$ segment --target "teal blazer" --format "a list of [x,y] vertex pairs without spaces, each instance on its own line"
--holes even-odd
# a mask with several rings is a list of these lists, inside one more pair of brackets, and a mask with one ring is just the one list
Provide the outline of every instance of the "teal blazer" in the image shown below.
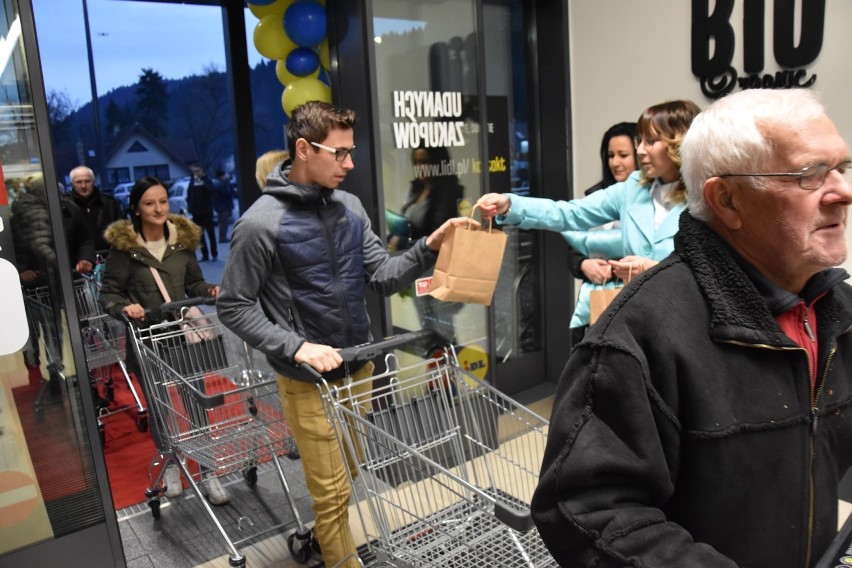
[[[653,227],[655,211],[650,191],[650,184],[639,183],[641,172],[636,170],[624,181],[593,193],[583,198],[570,201],[554,201],[549,199],[518,196],[511,196],[511,208],[507,215],[496,217],[498,224],[514,225],[522,229],[541,229],[561,232],[568,231],[585,231],[606,223],[617,220],[621,222],[621,238],[624,256],[631,255],[643,256],[656,261],[662,260],[673,251],[679,216],[686,209],[686,203],[677,204],[671,209],[658,228]],[[572,319],[571,327],[588,324],[588,292],[578,299],[577,309],[585,314],[580,320]]]

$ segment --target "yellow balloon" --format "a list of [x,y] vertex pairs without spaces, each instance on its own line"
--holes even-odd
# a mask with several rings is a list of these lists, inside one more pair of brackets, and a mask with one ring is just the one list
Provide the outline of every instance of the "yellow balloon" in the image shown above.
[[326,37],[320,44],[318,48],[318,52],[319,60],[321,65],[324,69],[329,70],[330,68],[330,60],[328,40]]
[[331,89],[320,80],[313,78],[300,78],[287,85],[282,95],[282,106],[288,118],[296,108],[309,101],[317,100],[331,104]]
[[295,0],[276,0],[268,5],[254,5],[248,2],[248,7],[252,14],[259,19],[269,15],[279,15],[283,16],[286,10]]
[[285,59],[280,59],[276,62],[275,71],[278,78],[282,85],[287,85],[296,80],[304,78],[311,78],[315,79],[319,77],[320,70],[319,66],[314,73],[304,76],[296,76],[289,72],[286,67],[286,56]]
[[284,59],[288,53],[297,47],[295,43],[291,41],[285,32],[283,25],[283,15],[273,15],[265,16],[259,21],[254,30],[253,37],[254,44],[258,52],[265,57],[272,60]]

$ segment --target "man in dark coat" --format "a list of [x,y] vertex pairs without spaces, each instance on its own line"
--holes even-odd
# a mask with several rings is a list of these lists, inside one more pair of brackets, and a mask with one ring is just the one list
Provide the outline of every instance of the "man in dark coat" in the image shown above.
[[[191,166],[192,176],[190,180],[187,195],[187,204],[193,221],[202,228],[202,237],[200,243],[202,261],[209,260],[211,253],[213,261],[217,259],[218,251],[215,226],[213,221],[214,201],[215,190],[201,165],[196,164]],[[209,250],[206,240],[210,241]]]
[[228,228],[232,221],[232,213],[236,194],[236,190],[233,186],[227,173],[223,169],[218,169],[212,182],[215,192],[213,200],[215,209],[218,217],[217,221],[218,229],[218,240],[220,243],[229,242],[228,233]]
[[104,231],[111,223],[125,217],[120,205],[116,199],[101,192],[95,184],[94,172],[86,166],[78,166],[71,170],[69,176],[72,186],[71,197],[73,201],[80,209],[93,239],[95,250],[99,253],[104,253],[109,249],[109,245],[104,239]]
[[849,275],[837,267],[847,258],[846,223],[852,196],[850,150],[810,89],[752,89],[721,98],[697,116],[681,144],[682,172],[689,194],[672,255],[628,284],[572,353],[559,384],[539,485],[532,501],[532,514],[543,539],[559,565],[580,567],[729,568],[813,567],[837,534],[839,482],[852,462],[852,287],[843,282]]

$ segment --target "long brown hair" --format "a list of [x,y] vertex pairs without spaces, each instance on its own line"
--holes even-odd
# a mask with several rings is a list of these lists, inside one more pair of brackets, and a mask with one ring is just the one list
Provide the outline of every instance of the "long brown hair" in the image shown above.
[[[678,168],[679,176],[678,182],[674,189],[669,196],[674,203],[681,203],[686,201],[687,197],[686,187],[680,175],[680,168],[682,161],[680,155],[680,145],[693,119],[700,113],[700,108],[690,100],[675,100],[662,103],[649,107],[642,113],[637,121],[637,136],[647,138],[655,136],[667,143],[667,155]],[[651,182],[643,170],[641,183],[646,184]]]

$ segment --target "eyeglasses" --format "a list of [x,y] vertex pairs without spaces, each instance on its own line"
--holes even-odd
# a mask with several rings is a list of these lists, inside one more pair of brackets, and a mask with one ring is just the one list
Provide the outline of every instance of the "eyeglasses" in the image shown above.
[[852,168],[852,160],[846,160],[833,167],[823,164],[808,166],[802,168],[799,172],[781,173],[776,172],[772,173],[731,173],[718,175],[721,177],[765,177],[769,176],[798,177],[798,183],[800,188],[806,190],[816,190],[822,187],[829,172],[833,171],[837,171],[848,178],[848,173]]
[[327,151],[335,155],[335,161],[342,162],[355,151],[356,147],[354,146],[348,149],[340,148],[335,148],[331,147],[318,143],[314,142],[310,142],[310,144],[316,147]]
[[643,142],[646,149],[652,148],[660,139],[648,139],[641,136],[634,136],[633,139],[635,149],[638,151],[643,144]]

